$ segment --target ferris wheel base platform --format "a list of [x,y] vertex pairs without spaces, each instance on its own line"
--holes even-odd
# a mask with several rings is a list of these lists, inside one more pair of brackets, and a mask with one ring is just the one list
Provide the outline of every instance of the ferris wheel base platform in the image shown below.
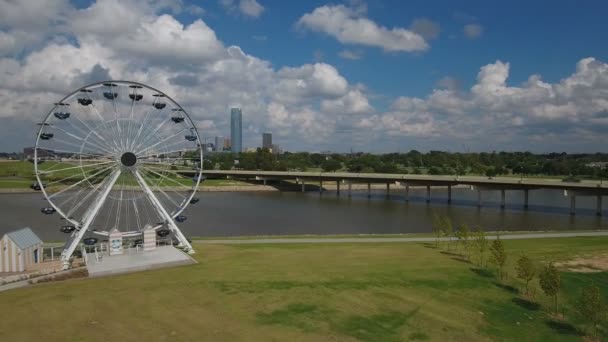
[[148,251],[144,253],[128,253],[110,256],[106,254],[98,262],[95,253],[88,253],[88,262],[87,266],[89,277],[96,277],[149,270],[198,263],[190,255],[172,246],[160,246],[152,251]]

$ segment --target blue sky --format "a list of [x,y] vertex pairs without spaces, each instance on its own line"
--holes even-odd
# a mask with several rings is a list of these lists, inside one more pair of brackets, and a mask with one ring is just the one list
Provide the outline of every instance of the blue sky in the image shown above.
[[[352,82],[364,83],[378,93],[395,96],[425,96],[443,76],[452,75],[460,80],[465,88],[472,85],[480,66],[498,60],[509,61],[513,66],[509,79],[514,85],[523,82],[532,74],[541,74],[546,81],[556,82],[570,74],[579,60],[592,55],[604,60],[608,53],[608,45],[604,43],[604,34],[608,29],[605,15],[608,11],[608,2],[598,1],[579,2],[567,1],[511,1],[507,2],[487,1],[380,1],[367,3],[368,17],[387,27],[408,27],[415,18],[427,18],[439,24],[441,31],[438,38],[431,41],[430,50],[419,54],[385,53],[375,48],[355,47],[363,52],[362,60],[350,61],[339,57],[337,53],[349,47],[328,36],[300,31],[293,25],[302,15],[331,2],[319,1],[262,1],[266,9],[259,21],[222,14],[221,5],[210,1],[194,2],[202,6],[209,4],[209,10],[215,12],[204,18],[227,44],[238,45],[247,52],[270,61],[276,66],[298,65],[315,61],[314,51],[322,52],[322,60],[334,65]],[[483,34],[478,39],[468,39],[463,36],[463,25],[475,23],[483,27]],[[184,23],[195,19],[190,15],[183,15]],[[266,41],[256,41],[253,36],[267,37]]]
[[[42,115],[53,99],[100,77],[134,79],[179,95],[206,136],[228,135],[228,111],[233,105],[244,108],[244,145],[252,148],[261,144],[261,131],[272,131],[276,142],[291,150],[319,150],[387,152],[420,149],[520,150],[586,152],[607,151],[603,130],[608,128],[608,47],[604,42],[608,24],[605,19],[608,3],[601,1],[465,1],[289,1],[249,0],[190,1],[169,0],[81,1],[53,0],[41,4],[12,0],[0,0],[0,71],[12,85],[0,87],[0,98],[26,107],[13,106],[1,113],[7,123],[1,150],[18,149],[29,143],[20,127]],[[65,65],[45,65],[44,61],[56,60],[58,55],[64,56]],[[173,38],[163,39],[162,32],[170,32]],[[27,108],[28,115],[17,114]]]

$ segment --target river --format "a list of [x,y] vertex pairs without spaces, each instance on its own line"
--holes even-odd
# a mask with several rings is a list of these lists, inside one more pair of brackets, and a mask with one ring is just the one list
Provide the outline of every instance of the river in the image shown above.
[[[604,201],[604,217],[595,216],[595,197],[577,197],[577,216],[569,216],[569,200],[561,191],[545,190],[530,191],[530,208],[523,211],[523,191],[507,191],[507,207],[502,211],[499,206],[500,196],[499,191],[483,192],[483,208],[477,208],[477,192],[463,188],[453,189],[453,200],[451,205],[446,205],[446,189],[432,189],[430,205],[425,202],[426,189],[411,189],[409,204],[404,201],[403,193],[393,192],[388,199],[383,191],[374,191],[368,200],[366,192],[354,192],[350,199],[344,191],[339,197],[334,191],[324,192],[322,196],[317,192],[205,192],[198,194],[200,202],[186,209],[187,221],[179,225],[187,236],[211,237],[230,236],[322,234],[376,234],[423,233],[431,231],[433,213],[448,214],[455,224],[462,222],[472,226],[481,226],[487,231],[499,230],[520,231],[608,229],[608,219],[607,200]],[[57,214],[49,216],[40,213],[40,208],[47,205],[40,193],[14,194],[0,194],[0,210],[3,220],[0,231],[2,233],[28,225],[44,240],[61,240],[66,237],[58,230],[63,222]]]

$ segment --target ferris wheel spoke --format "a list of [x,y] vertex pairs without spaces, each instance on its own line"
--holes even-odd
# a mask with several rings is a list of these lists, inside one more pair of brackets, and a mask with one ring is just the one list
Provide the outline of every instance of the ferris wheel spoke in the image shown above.
[[[55,193],[54,193],[48,197],[50,199],[72,188],[81,184],[89,179],[98,175],[106,171],[110,170],[113,166],[108,166],[110,167],[103,168],[95,173],[84,178],[75,183],[68,186],[68,187],[61,190]],[[67,180],[72,178],[81,176],[81,174],[75,174],[70,176],[69,176],[60,180],[51,182],[45,185],[47,186],[44,187],[48,187],[48,186],[53,184],[62,183]]]
[[[183,152],[188,152],[197,150],[194,148],[183,148],[185,149],[181,149],[163,152],[156,153],[140,156],[139,159],[142,159],[147,158],[153,156],[157,156],[163,154],[169,154]],[[172,159],[170,158],[162,158],[165,159]],[[191,158],[194,159],[198,159],[196,158]]]
[[140,137],[144,129],[148,124],[148,122],[150,115],[152,112],[152,110],[148,110],[141,123],[136,136],[135,137],[132,141],[131,146],[129,146],[129,150],[131,151],[133,150],[133,146]]
[[56,152],[69,154],[82,156],[101,157],[107,157],[109,158],[114,156],[112,155],[107,155],[99,153],[89,153],[77,152],[68,150],[56,149],[51,150],[45,149],[38,147],[38,149],[43,150],[47,153],[52,155],[60,159],[66,159],[76,161],[80,160],[79,158],[75,159],[69,158],[65,158],[53,152]]
[[92,190],[94,191],[89,191],[74,207],[69,210],[66,214],[67,217],[71,217],[88,199],[96,193],[99,188],[111,175],[110,173],[107,177],[103,179],[105,180],[101,182]]
[[136,204],[136,201],[132,201],[131,203],[133,206],[133,210],[135,214],[136,221],[137,227],[139,231],[142,231],[142,229],[140,221],[140,217],[138,208]]
[[[77,116],[74,118],[78,121],[89,130],[89,135],[91,133],[104,143],[105,146],[114,153],[116,153],[116,152],[115,148],[111,146],[109,142],[94,129],[92,128]],[[83,113],[85,112],[81,110],[82,114]],[[70,120],[69,122],[73,125]]]
[[[149,181],[150,186],[151,186],[156,190],[163,194],[165,198],[167,198],[178,210],[180,206],[180,205],[173,200],[169,195],[158,186],[158,184],[154,184],[154,182],[151,178],[144,176],[142,176],[144,179]],[[180,194],[176,191],[174,191],[175,193],[179,195]]]
[[[82,148],[82,146],[78,144],[72,142],[66,141],[60,138],[54,138],[55,141],[63,144],[68,145],[73,147]],[[91,152],[95,152],[97,153],[103,154],[108,153],[102,150],[91,150]]]
[[38,172],[41,174],[49,174],[53,173],[58,172],[86,167],[102,165],[110,163],[115,163],[115,161],[108,161],[104,162],[92,164],[89,164],[81,166],[74,166],[61,169],[45,170]]
[[140,155],[144,152],[149,150],[161,144],[170,139],[174,138],[179,135],[183,133],[188,130],[187,128],[178,132],[163,139],[162,139],[154,144],[142,150],[135,152],[135,154],[139,156]]
[[[86,139],[69,132],[55,125],[50,126],[54,129],[57,129],[61,131],[67,135],[73,138],[84,142],[89,144],[98,149],[107,153],[111,153],[111,151],[106,148],[92,142],[86,140]],[[78,146],[77,143],[76,146]]]
[[162,215],[165,219],[169,227],[173,232],[175,236],[188,253],[192,253],[193,251],[192,247],[176,224],[171,216],[165,209],[157,198],[145,182],[137,169],[136,168],[133,172],[138,182],[141,186],[148,196],[153,205]]
[[166,154],[178,153],[184,151],[192,151],[193,149],[192,147],[188,148],[189,147],[182,147],[180,146],[186,143],[182,141],[177,141],[164,146],[165,150],[148,152],[148,154],[142,156],[138,156],[138,158],[146,158],[151,156],[168,155]]
[[[189,190],[192,188],[179,182],[174,179],[170,178],[155,171],[153,168],[149,167],[140,167],[143,169],[148,172],[150,172],[161,177],[162,178],[168,181],[170,181],[176,184]],[[163,170],[158,170],[161,171],[165,171]]]
[[[183,175],[182,174],[182,173],[195,171],[195,174],[198,174],[198,171],[189,169],[187,170],[172,170],[168,168],[162,168],[150,166],[150,164],[146,163],[147,167],[153,170],[157,171],[168,172],[177,176],[181,176],[184,179],[189,178]],[[151,164],[154,165],[168,165],[166,164]]]
[[82,188],[76,191],[70,196],[58,205],[58,207],[62,208],[67,205],[74,200],[77,199],[80,194],[86,190],[86,188]]
[[[134,97],[131,103],[130,113],[127,130],[126,142],[126,146],[129,147],[129,151],[130,149],[130,140],[129,142],[131,135],[131,124],[133,120],[134,111],[135,103],[140,101],[135,101],[135,99]],[[137,95],[137,88],[134,88],[134,94]]]
[[117,137],[116,132],[115,132],[110,128],[108,128],[108,125],[106,121],[101,115],[94,102],[90,104],[91,107],[91,111],[93,111],[101,122],[105,129],[108,135],[108,138],[112,140],[113,145],[115,146],[117,151],[121,151],[121,149],[118,143],[117,142]]
[[[72,128],[76,130],[81,134],[85,136],[87,136],[91,133],[88,133],[83,130],[79,127],[72,123],[72,120],[67,120],[67,122]],[[110,146],[108,146],[106,141],[104,140],[99,140],[97,145],[102,145],[109,152],[114,152]],[[74,116],[77,120],[83,124],[88,130],[89,128],[89,132],[93,132],[98,138],[100,136],[93,130],[88,127],[83,121],[78,118],[78,116]]]
[[148,134],[145,139],[144,139],[131,149],[136,150],[141,147],[154,140],[156,136],[155,135],[160,129],[163,125],[172,120],[169,118],[164,120],[157,126],[155,130]]

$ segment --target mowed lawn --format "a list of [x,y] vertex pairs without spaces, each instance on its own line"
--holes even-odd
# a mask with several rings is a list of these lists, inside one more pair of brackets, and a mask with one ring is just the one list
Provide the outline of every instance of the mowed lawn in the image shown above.
[[606,253],[608,238],[564,238],[540,240],[505,240],[509,256],[508,279],[500,283],[491,273],[480,270],[431,244],[415,243],[368,244],[278,244],[256,245],[198,245],[196,257],[200,263],[195,265],[94,279],[79,279],[37,285],[29,288],[0,292],[0,341],[126,341],[130,340],[169,341],[420,341],[477,341],[500,340],[539,341],[582,340],[579,329],[584,327],[573,306],[582,286],[593,283],[601,287],[604,298],[608,298],[608,277],[606,273],[583,273],[563,272],[560,301],[563,320],[556,320],[548,313],[551,301],[543,295],[534,279],[538,305],[525,300],[517,293],[523,284],[514,279],[513,264],[520,254],[525,251],[539,262]]

